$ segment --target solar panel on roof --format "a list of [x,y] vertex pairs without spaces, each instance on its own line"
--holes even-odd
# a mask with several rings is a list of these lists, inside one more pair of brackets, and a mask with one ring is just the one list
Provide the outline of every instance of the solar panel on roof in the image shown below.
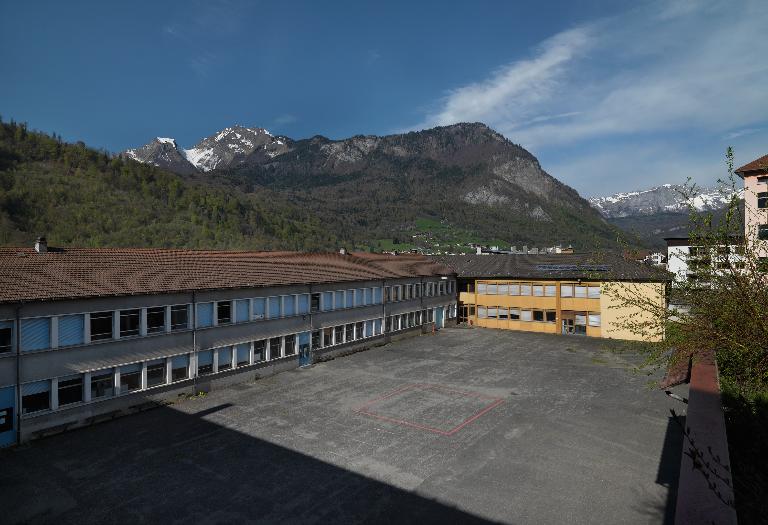
[[605,272],[611,269],[610,265],[587,265],[565,264],[543,264],[536,266],[537,270],[542,271],[586,271]]

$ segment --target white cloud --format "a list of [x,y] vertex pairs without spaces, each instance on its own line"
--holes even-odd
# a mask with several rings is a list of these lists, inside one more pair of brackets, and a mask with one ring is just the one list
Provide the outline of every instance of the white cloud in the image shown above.
[[553,37],[542,44],[537,55],[532,58],[516,62],[499,69],[488,80],[453,90],[443,99],[441,110],[425,119],[423,127],[449,124],[462,121],[489,121],[526,119],[534,116],[526,116],[530,110],[547,100],[558,88],[559,79],[565,74],[566,66],[579,54],[588,48],[590,41],[589,29],[585,27],[563,32]]
[[[645,167],[641,170],[662,182],[679,168],[680,173],[702,172],[701,141],[710,140],[715,160],[722,154],[721,139],[731,140],[761,130],[768,119],[768,59],[768,38],[761,38],[768,27],[768,5],[764,2],[679,1],[645,5],[628,12],[564,31],[548,39],[528,57],[509,64],[492,73],[483,81],[454,89],[439,101],[439,108],[413,129],[466,121],[482,121],[540,156],[546,168],[547,159],[553,160],[552,174],[582,190],[601,180],[611,180],[614,188],[621,184],[637,186],[636,181],[616,179],[616,163],[640,143],[663,153],[664,163],[649,153],[632,155],[634,163]],[[564,160],[562,151],[571,151],[576,158]],[[578,172],[568,166],[579,166]]]
[[206,77],[208,74],[210,69],[214,64],[216,60],[216,56],[209,52],[204,52],[188,59],[188,63],[191,69],[200,77]]
[[731,140],[756,133],[762,131],[762,128],[745,128],[743,129],[735,130],[726,134],[724,138],[727,140]]
[[275,118],[273,122],[277,125],[282,126],[291,124],[297,122],[298,118],[291,114],[282,114]]

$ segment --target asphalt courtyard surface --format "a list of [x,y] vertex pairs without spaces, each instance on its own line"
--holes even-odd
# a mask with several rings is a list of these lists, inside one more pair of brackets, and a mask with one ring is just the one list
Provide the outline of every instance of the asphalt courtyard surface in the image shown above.
[[601,340],[476,329],[453,329],[380,347],[324,363],[213,392],[209,395],[46,439],[0,453],[0,523],[10,523],[658,523],[669,521],[679,459],[679,433],[667,417],[675,402],[646,387],[647,377],[630,373],[633,356],[607,352]]

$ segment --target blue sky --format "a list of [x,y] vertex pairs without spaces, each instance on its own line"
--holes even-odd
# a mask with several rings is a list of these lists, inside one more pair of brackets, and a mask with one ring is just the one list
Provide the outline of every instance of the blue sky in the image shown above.
[[546,170],[588,197],[692,178],[705,185],[724,175],[724,150],[734,145],[738,164],[768,153],[768,3],[761,1],[602,2],[598,0],[549,2],[255,2],[211,0],[180,2],[0,2],[0,59],[3,65],[0,86],[0,116],[28,122],[31,127],[112,151],[143,145],[155,136],[171,136],[185,148],[231,124],[258,126],[298,139],[318,134],[338,139],[357,134],[386,134],[463,121],[482,121],[533,152]]

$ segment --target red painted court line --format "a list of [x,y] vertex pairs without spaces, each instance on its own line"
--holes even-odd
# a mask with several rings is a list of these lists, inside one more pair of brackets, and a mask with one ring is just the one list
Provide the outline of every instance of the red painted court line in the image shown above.
[[496,402],[495,402],[481,410],[481,411],[474,415],[469,418],[456,427],[448,431],[447,435],[451,435],[457,432],[470,423],[477,419],[497,406],[503,403],[503,399],[497,398]]
[[378,397],[364,403],[362,406],[354,411],[362,411],[370,405],[380,401],[384,400],[413,388],[422,385],[416,384],[410,384],[412,385],[407,385],[398,389]]
[[438,429],[424,425],[421,425],[407,421],[391,418],[373,413],[360,410],[359,413],[367,415],[372,417],[378,419],[405,426],[408,426],[427,431],[443,435],[450,435],[450,433],[440,429]]
[[476,397],[497,400],[501,398],[499,398],[475,392],[469,392],[465,391],[457,390],[447,387],[441,385],[433,384],[424,384],[418,386],[423,386],[436,389],[447,391],[464,395],[470,397]]
[[[474,392],[469,392],[457,390],[433,384],[420,383],[408,385],[378,397],[366,403],[355,411],[362,414],[382,420],[439,434],[449,436],[454,434],[466,426],[496,407],[503,403],[503,399]],[[419,388],[423,390],[430,389],[442,390],[459,394],[470,397],[477,397],[495,400],[494,402],[480,410],[479,412],[471,416],[455,427],[447,431],[428,426],[410,422],[405,420],[392,418],[374,413],[367,410],[372,404],[384,400],[415,388]]]

